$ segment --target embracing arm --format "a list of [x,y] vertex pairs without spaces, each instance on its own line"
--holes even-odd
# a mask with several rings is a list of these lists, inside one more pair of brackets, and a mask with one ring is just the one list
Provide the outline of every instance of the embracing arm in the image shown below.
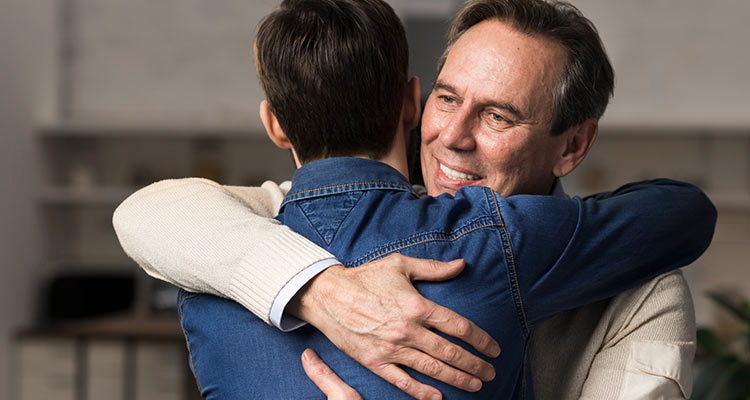
[[515,252],[521,295],[529,300],[524,308],[531,327],[561,311],[613,296],[663,273],[687,265],[696,259],[706,250],[712,239],[717,215],[715,207],[700,189],[690,184],[664,179],[628,184],[611,193],[605,193],[583,199],[568,200],[522,196],[510,198],[504,207],[505,216],[513,222],[508,230]]
[[332,255],[273,219],[286,192],[285,187],[268,182],[256,188],[223,186],[209,180],[196,178],[159,181],[138,191],[122,203],[114,213],[113,224],[123,249],[150,275],[191,291],[208,293],[229,298],[240,303],[266,322],[270,321],[272,303],[283,287],[309,266],[329,260],[328,265],[337,263]]

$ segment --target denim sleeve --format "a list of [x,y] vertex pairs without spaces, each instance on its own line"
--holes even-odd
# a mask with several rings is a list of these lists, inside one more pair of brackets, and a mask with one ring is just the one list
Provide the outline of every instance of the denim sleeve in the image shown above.
[[576,198],[569,200],[547,196],[515,196],[504,199],[498,196],[498,211],[506,231],[512,263],[518,278],[519,292],[528,324],[532,327],[562,311],[610,297],[668,271],[690,264],[706,250],[712,239],[717,215],[715,207],[700,189],[690,184],[663,179],[626,185],[615,191],[596,195],[582,199]]

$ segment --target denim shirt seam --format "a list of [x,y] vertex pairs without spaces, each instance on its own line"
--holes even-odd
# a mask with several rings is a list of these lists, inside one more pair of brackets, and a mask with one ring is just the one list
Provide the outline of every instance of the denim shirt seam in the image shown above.
[[347,264],[347,267],[355,267],[365,263],[370,262],[416,245],[432,242],[453,242],[468,234],[484,228],[497,228],[498,226],[491,218],[491,216],[480,216],[464,224],[460,227],[450,232],[438,231],[433,231],[421,232],[401,240],[389,243],[378,247],[366,253],[366,254]]
[[502,217],[496,195],[491,189],[485,189],[489,201],[491,198],[491,208],[494,208],[494,212],[499,222],[498,224],[501,229],[498,230],[503,247],[506,259],[508,278],[515,303],[519,312],[524,332],[528,337],[529,333],[529,328],[523,300],[520,289],[516,264],[509,233]]
[[[330,243],[322,236],[320,232],[317,228],[318,226],[311,221],[307,213],[305,213],[299,205],[300,204],[295,203],[290,206],[292,206],[296,207],[299,211],[299,212],[305,219],[309,225],[309,226],[313,227],[313,230],[323,243],[330,245]],[[286,207],[285,203],[283,206]],[[328,250],[327,247],[326,250]],[[336,232],[337,233],[338,229]],[[334,235],[335,237],[335,232]]]
[[283,207],[286,203],[293,201],[298,201],[323,195],[338,194],[350,191],[377,190],[379,189],[396,190],[400,190],[410,192],[416,197],[418,197],[411,186],[403,185],[391,182],[384,181],[376,182],[355,182],[336,185],[332,185],[304,190],[287,194],[281,206]]
[[[360,201],[367,195],[368,191],[363,191],[362,195],[360,196],[359,197],[349,209],[344,217],[343,221],[346,221],[351,213]],[[340,224],[331,237],[330,241],[326,241],[329,245],[334,241],[338,232],[342,227],[344,223]],[[307,215],[305,213],[306,217],[307,219]],[[315,225],[310,225],[313,226]]]

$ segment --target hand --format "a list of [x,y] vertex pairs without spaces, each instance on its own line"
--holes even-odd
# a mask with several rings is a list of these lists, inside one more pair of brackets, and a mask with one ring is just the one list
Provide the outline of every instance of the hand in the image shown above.
[[437,399],[442,397],[437,389],[417,381],[398,366],[403,365],[451,385],[472,392],[481,389],[481,380],[489,381],[495,377],[494,368],[488,363],[431,331],[432,328],[465,341],[486,356],[495,357],[500,353],[499,345],[481,328],[454,312],[422,297],[412,285],[411,280],[445,280],[457,276],[465,266],[463,259],[447,263],[407,257],[399,254],[395,255],[354,268],[331,267],[312,280],[289,303],[287,311],[310,323],[318,329],[341,350],[374,373],[417,399]]
[[317,355],[312,349],[306,349],[302,355],[302,364],[306,374],[327,397],[330,400],[362,400],[362,397],[352,388],[340,379]]

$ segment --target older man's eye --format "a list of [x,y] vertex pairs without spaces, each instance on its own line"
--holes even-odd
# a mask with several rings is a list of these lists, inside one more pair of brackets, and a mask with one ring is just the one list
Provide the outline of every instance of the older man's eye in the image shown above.
[[483,119],[487,122],[488,126],[494,129],[504,129],[510,127],[514,125],[513,121],[508,118],[504,115],[497,112],[489,111],[485,111],[483,114]]
[[485,111],[484,114],[485,118],[487,118],[490,122],[495,123],[509,123],[510,121],[501,114],[500,114],[496,112],[489,111]]
[[454,104],[456,103],[456,99],[454,97],[446,95],[441,95],[437,97],[444,103],[449,104]]

